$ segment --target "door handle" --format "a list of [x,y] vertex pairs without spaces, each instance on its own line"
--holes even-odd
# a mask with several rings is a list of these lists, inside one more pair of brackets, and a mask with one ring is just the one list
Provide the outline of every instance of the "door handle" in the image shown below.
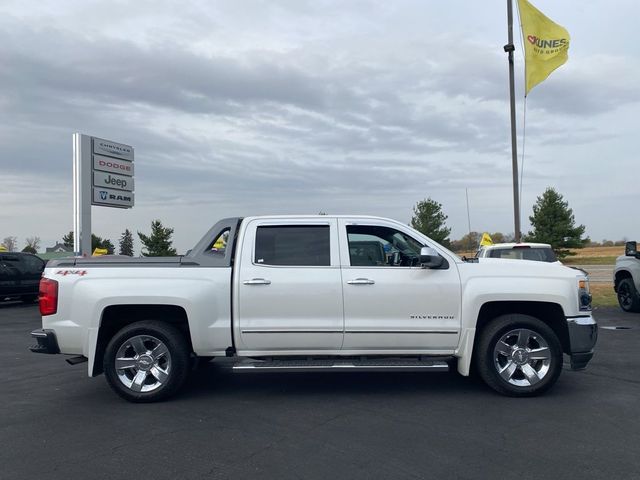
[[370,279],[362,278],[356,278],[358,279],[346,281],[348,284],[355,285],[371,285],[375,284],[375,281]]
[[270,285],[271,281],[266,279],[260,278],[254,278],[250,280],[246,280],[242,283],[245,285]]

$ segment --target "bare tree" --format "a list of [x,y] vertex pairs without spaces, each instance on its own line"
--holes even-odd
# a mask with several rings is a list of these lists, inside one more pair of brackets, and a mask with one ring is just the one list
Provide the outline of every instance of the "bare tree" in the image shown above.
[[8,236],[3,239],[2,243],[8,251],[15,251],[17,247],[17,237],[13,236]]
[[26,240],[26,246],[29,247],[37,252],[40,246],[41,241],[40,237],[36,236],[32,236],[34,237],[27,237]]

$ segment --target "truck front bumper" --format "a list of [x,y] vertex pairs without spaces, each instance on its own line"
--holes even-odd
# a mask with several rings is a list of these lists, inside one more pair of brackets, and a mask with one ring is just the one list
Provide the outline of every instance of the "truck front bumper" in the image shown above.
[[594,317],[590,316],[573,317],[567,318],[570,351],[568,353],[570,357],[572,370],[581,370],[585,368],[593,356],[594,352],[593,350],[596,343],[598,334],[597,324]]
[[55,354],[59,354],[60,351],[55,333],[53,330],[45,329],[39,329],[31,332],[31,336],[37,340],[37,344],[29,347],[30,351],[36,353]]

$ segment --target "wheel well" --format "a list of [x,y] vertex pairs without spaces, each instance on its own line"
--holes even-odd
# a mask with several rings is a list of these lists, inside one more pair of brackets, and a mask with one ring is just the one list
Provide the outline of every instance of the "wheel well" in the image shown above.
[[625,270],[620,270],[622,271],[618,271],[615,275],[614,284],[614,289],[617,293],[617,288],[619,284],[622,280],[626,278],[630,278],[631,280],[632,276],[631,273]]
[[476,327],[476,336],[480,333],[490,321],[499,316],[507,314],[522,314],[531,316],[540,320],[550,327],[557,336],[565,353],[570,353],[570,343],[567,322],[561,306],[553,303],[542,302],[513,301],[515,302],[489,302],[483,305],[480,310]]
[[103,373],[102,358],[107,345],[112,337],[120,330],[127,325],[136,322],[144,320],[155,320],[171,324],[175,326],[183,332],[191,350],[192,348],[188,320],[185,310],[181,307],[170,305],[114,305],[105,308],[102,314],[95,353],[95,358],[92,373],[92,377]]

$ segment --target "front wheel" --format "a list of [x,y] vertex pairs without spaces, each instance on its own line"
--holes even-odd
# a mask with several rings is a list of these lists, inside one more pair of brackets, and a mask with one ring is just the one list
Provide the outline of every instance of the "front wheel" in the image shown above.
[[172,325],[160,322],[145,321],[134,323],[117,332],[106,347],[104,358],[104,372],[110,386],[120,396],[131,402],[153,402],[162,400],[174,394],[182,387],[189,373],[190,359],[190,349],[184,334]]
[[551,328],[537,318],[520,314],[512,314],[498,317],[489,323],[481,333],[475,356],[475,360],[478,371],[485,383],[497,392],[510,396],[532,396],[543,393],[554,385],[562,370],[563,355],[559,340]]
[[617,288],[617,297],[620,307],[627,312],[640,312],[640,297],[632,279],[630,278],[626,278],[621,280]]

